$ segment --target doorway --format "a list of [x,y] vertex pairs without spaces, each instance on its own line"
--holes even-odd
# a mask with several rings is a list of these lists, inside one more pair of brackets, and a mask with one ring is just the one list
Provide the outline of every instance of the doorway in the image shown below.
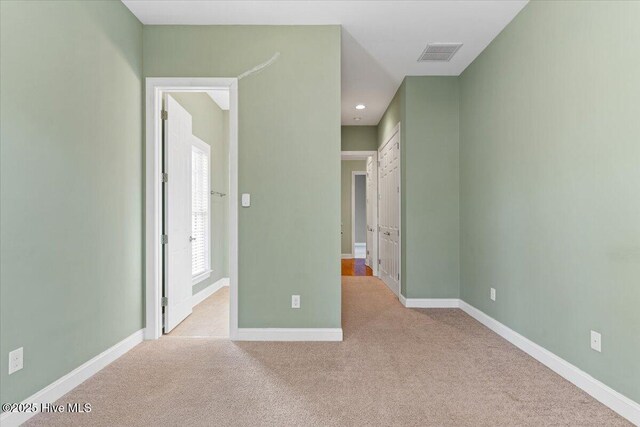
[[378,258],[377,241],[377,151],[355,151],[351,152],[343,151],[341,155],[342,185],[342,211],[341,234],[342,256],[341,265],[342,275],[355,275],[370,276],[377,275],[378,266],[376,262]]
[[[195,78],[148,78],[146,82],[146,266],[146,339],[156,339],[165,334],[176,336],[237,338],[237,231],[237,176],[238,172],[237,115],[237,79]],[[210,112],[217,110],[218,114],[216,121]],[[211,135],[217,126],[217,138]],[[205,104],[212,109],[203,110]]]
[[229,144],[228,132],[229,90],[175,91],[163,93],[163,162],[163,234],[172,237],[163,248],[164,281],[163,286],[163,333],[171,337],[196,337],[229,338],[228,216],[229,170],[228,152]]
[[351,211],[352,237],[351,236],[353,258],[367,261],[367,240],[366,236],[367,232],[367,220],[366,171],[352,171]]

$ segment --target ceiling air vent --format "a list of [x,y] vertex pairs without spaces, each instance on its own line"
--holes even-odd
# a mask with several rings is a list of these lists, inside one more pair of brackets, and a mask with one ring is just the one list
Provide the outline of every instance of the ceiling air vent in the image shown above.
[[430,43],[420,56],[417,62],[434,61],[449,61],[462,45],[462,43]]

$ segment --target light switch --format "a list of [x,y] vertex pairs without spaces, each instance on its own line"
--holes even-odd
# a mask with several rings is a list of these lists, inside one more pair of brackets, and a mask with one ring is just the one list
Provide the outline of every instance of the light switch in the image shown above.
[[250,207],[250,194],[248,193],[243,193],[241,197],[241,201],[242,207]]

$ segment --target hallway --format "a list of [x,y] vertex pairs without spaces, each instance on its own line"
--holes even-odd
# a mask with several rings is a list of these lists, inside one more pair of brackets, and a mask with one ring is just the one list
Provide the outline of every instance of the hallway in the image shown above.
[[342,277],[342,320],[345,342],[234,342],[216,339],[163,339],[144,342],[68,394],[57,403],[88,402],[92,404],[91,414],[45,414],[34,417],[26,424],[31,426],[110,425],[184,425],[285,426],[302,425],[325,426],[348,425],[493,425],[629,425],[625,420],[457,309],[405,309],[379,279],[366,277]]

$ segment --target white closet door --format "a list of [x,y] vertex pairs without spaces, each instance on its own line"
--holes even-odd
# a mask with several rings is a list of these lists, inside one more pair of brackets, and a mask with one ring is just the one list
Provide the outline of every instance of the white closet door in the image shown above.
[[374,247],[376,220],[376,210],[377,206],[376,202],[377,194],[376,187],[377,177],[374,157],[370,156],[367,160],[366,171],[366,252],[365,264],[373,268],[376,259]]
[[380,196],[379,205],[379,249],[380,253],[379,276],[396,295],[400,295],[400,248],[399,244],[400,222],[400,159],[399,134],[397,131],[379,151],[379,192]]
[[192,206],[191,195],[191,176],[192,116],[176,101],[167,94],[165,101],[167,116],[165,123],[164,171],[168,174],[168,182],[164,184],[164,226],[168,241],[164,249],[164,294],[167,299],[167,304],[164,308],[164,332],[168,333],[192,312],[191,298],[192,294],[192,277],[191,210]]

